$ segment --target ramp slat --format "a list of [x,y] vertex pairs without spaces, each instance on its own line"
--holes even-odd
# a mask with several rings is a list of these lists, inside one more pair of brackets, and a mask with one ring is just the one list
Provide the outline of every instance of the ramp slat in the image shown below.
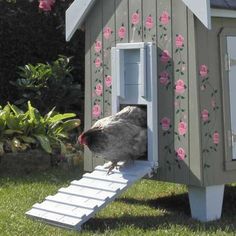
[[132,182],[136,180],[138,178],[135,176],[125,175],[121,175],[117,173],[113,173],[109,175],[108,175],[104,172],[98,171],[94,171],[94,172],[87,174],[83,175],[83,177],[95,179],[106,181],[112,182],[114,183],[127,184],[128,182]]
[[72,229],[80,230],[82,224],[92,217],[101,209],[111,202],[136,181],[148,174],[151,174],[153,165],[152,163],[143,161],[135,161],[132,165],[123,167],[118,170],[115,169],[112,173],[108,175],[105,166],[99,166],[91,173],[84,174],[82,179],[72,181],[70,186],[58,189],[58,193],[53,196],[47,196],[44,202],[35,204],[32,209],[26,212],[27,216],[46,221],[47,223],[61,227]]
[[[86,198],[82,198],[83,200],[84,201],[79,200],[80,198],[81,197],[72,196],[67,194],[59,193],[53,196],[50,196],[46,197],[46,200],[58,203],[60,203],[76,207],[84,208],[89,209],[94,209],[101,205],[104,202],[102,201],[97,201],[90,199]],[[71,197],[68,197],[69,196]]]
[[89,214],[94,210],[92,209],[88,209],[76,207],[71,206],[59,203],[56,203],[47,200],[40,204],[37,203],[33,205],[33,208],[39,209],[47,211],[52,212],[59,214],[77,218],[81,219],[85,217],[85,216]]
[[[132,175],[136,176],[140,174],[139,173],[144,171],[146,168],[153,169],[150,166],[150,164],[145,164],[144,161],[140,162],[136,161],[137,162],[136,165],[132,165],[132,164],[122,166],[117,169],[115,167],[112,171],[112,173],[116,173],[122,175]],[[97,171],[101,171],[107,173],[107,169],[104,169],[104,166],[98,166],[94,169]]]
[[105,181],[95,180],[84,178],[82,179],[76,182],[76,180],[71,182],[71,184],[77,186],[81,187],[85,187],[89,188],[98,189],[110,192],[115,192],[119,191],[126,186],[125,184],[121,184]]
[[63,188],[59,189],[59,192],[63,193],[72,194],[76,196],[86,197],[92,199],[98,200],[102,200],[104,201],[109,198],[110,198],[115,194],[114,192],[110,192],[97,189],[88,188],[84,187],[80,187],[71,185],[72,186],[66,187],[68,188]]
[[79,222],[78,218],[70,217],[66,217],[63,215],[58,214],[49,212],[43,210],[37,209],[34,208],[27,212],[26,213],[28,216],[43,220],[42,219],[49,221],[47,222],[56,225],[70,228],[73,226],[75,227],[78,223]]

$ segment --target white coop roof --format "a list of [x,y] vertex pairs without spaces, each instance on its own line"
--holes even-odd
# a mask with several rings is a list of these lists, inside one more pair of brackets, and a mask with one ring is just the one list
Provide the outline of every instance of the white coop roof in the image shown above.
[[[74,1],[67,10],[66,13],[66,40],[69,41],[75,32],[81,25],[84,21],[88,13],[93,6],[96,1],[97,0],[74,0]],[[211,27],[210,0],[182,0],[186,5],[199,19],[209,30]]]

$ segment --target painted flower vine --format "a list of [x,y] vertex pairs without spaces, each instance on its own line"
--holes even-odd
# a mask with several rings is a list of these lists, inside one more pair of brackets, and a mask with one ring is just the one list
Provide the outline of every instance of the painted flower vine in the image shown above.
[[[104,65],[103,67],[104,71],[103,75],[103,79],[104,103],[104,115],[107,116],[111,114],[111,96],[112,84],[111,67],[110,62],[111,58],[110,56],[111,52],[111,48],[113,45],[114,41],[113,32],[114,32],[112,28],[109,26],[107,26],[103,29],[105,29],[104,34],[104,42],[105,46],[103,50],[104,58]],[[123,23],[122,23],[121,27],[118,30],[118,35],[121,41],[122,40],[126,37],[126,29]]]
[[[210,80],[208,66],[202,63],[199,67],[200,90],[204,94],[209,96],[207,101],[204,104],[205,107],[201,107],[200,116],[202,124],[203,136],[203,144],[202,153],[207,155],[211,152],[217,152],[218,150],[218,146],[220,142],[220,135],[218,131],[217,129],[216,131],[216,125],[218,114],[219,107],[216,101],[217,101],[218,94],[218,90],[214,88]],[[205,167],[209,168],[210,166],[209,164],[205,163]]]
[[92,115],[93,121],[95,121],[100,118],[101,118],[102,114],[102,109],[101,105],[103,98],[102,99],[103,93],[103,82],[101,76],[102,78],[103,68],[103,63],[102,58],[103,48],[102,41],[100,40],[96,40],[94,44],[94,61],[95,73],[94,71],[95,76],[94,83],[94,87],[92,92],[93,96],[93,100]]
[[175,75],[176,79],[174,87],[175,93],[175,115],[177,122],[177,126],[175,131],[174,132],[175,136],[177,140],[176,143],[177,147],[175,151],[176,155],[176,157],[179,168],[181,168],[179,161],[184,161],[187,157],[187,153],[184,147],[184,145],[186,137],[188,130],[188,122],[186,113],[187,111],[185,103],[182,102],[187,99],[186,94],[187,90],[187,86],[185,80],[185,68],[186,64],[184,58],[183,53],[185,45],[184,44],[185,40],[183,36],[180,34],[176,34],[175,39],[175,59],[176,57]]
[[150,13],[146,18],[144,23],[143,32],[143,36],[145,40],[149,34],[149,36],[150,36],[153,42],[157,41],[156,40],[156,35],[155,31],[152,30],[155,29],[155,22],[153,17]]
[[[186,136],[188,132],[188,122],[186,112],[187,112],[186,105],[183,101],[187,99],[186,95],[187,89],[186,79],[185,72],[186,64],[183,53],[185,46],[185,40],[182,34],[176,34],[174,39],[175,47],[174,52],[176,60],[174,69],[176,80],[172,86],[171,76],[173,67],[171,60],[171,55],[167,47],[169,41],[168,30],[168,26],[171,19],[169,14],[167,11],[163,11],[159,18],[159,29],[160,33],[159,40],[162,50],[159,55],[161,64],[164,69],[160,72],[159,77],[159,84],[167,89],[165,90],[174,89],[175,99],[174,105],[175,109],[175,126],[171,125],[170,118],[166,117],[162,118],[160,123],[162,128],[163,136],[170,135],[168,139],[168,143],[164,146],[165,152],[170,154],[175,153],[176,159],[171,161],[169,158],[166,162],[168,166],[169,170],[171,170],[171,166],[177,164],[178,167],[181,168],[181,162],[187,158],[187,151],[185,150]],[[174,139],[173,137],[172,133],[174,133]],[[172,137],[172,140],[169,138]]]
[[131,35],[131,42],[133,42],[134,41],[136,32],[139,34],[137,35],[141,35],[142,27],[141,23],[141,19],[142,17],[139,9],[137,9],[135,13],[134,11],[131,15],[131,17],[130,21],[132,30]]

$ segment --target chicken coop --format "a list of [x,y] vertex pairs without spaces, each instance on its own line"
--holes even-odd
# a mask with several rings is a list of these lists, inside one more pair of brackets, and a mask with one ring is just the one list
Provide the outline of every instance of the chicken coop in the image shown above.
[[[148,152],[147,157],[140,168],[144,170],[143,176],[147,167],[147,163],[153,163],[157,167],[156,180],[184,184],[188,186],[190,204],[192,217],[201,221],[209,221],[221,218],[224,185],[236,181],[236,113],[235,94],[236,84],[234,80],[236,76],[236,5],[235,0],[107,0],[75,0],[66,13],[66,41],[70,40],[76,30],[82,26],[85,30],[85,130],[89,128],[99,119],[110,115],[118,111],[125,105],[141,105],[147,107],[148,141]],[[104,160],[93,156],[87,148],[85,154],[85,171],[93,171],[97,165],[104,164]]]

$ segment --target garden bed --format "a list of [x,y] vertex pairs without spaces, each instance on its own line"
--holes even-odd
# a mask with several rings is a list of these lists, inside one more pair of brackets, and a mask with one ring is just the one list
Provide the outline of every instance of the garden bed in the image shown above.
[[36,150],[29,150],[26,152],[10,153],[6,153],[2,156],[0,158],[0,173],[16,173],[14,174],[20,173],[24,173],[28,174],[35,171],[43,171],[48,169],[52,167],[54,162],[55,158],[43,151],[38,149],[34,149]]

